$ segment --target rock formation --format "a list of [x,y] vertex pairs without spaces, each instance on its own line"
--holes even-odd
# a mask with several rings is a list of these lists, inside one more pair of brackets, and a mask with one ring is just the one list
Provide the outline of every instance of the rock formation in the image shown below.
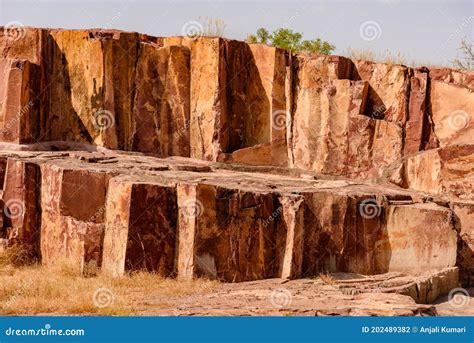
[[405,66],[351,60],[337,56],[293,54],[278,48],[213,37],[156,37],[112,30],[63,30],[26,28],[19,38],[0,34],[0,175],[3,184],[1,246],[21,245],[27,249],[31,258],[47,265],[65,257],[84,269],[90,262],[110,276],[120,276],[126,271],[143,269],[179,278],[208,277],[232,283],[263,279],[312,277],[327,271],[365,274],[402,273],[409,276],[430,273],[439,285],[437,295],[446,293],[460,281],[465,286],[474,286],[474,74],[450,69],[409,68]]

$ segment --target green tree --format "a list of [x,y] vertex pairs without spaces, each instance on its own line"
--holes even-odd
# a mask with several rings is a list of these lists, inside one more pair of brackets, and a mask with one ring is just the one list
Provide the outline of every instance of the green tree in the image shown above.
[[260,28],[254,35],[250,35],[246,38],[248,43],[254,43],[269,44],[269,45],[297,52],[304,52],[324,54],[330,54],[335,50],[335,46],[325,41],[323,41],[319,38],[312,40],[302,40],[303,34],[298,32],[294,32],[292,29],[280,28],[274,31],[270,34],[265,28]]
[[261,28],[257,30],[256,35],[258,39],[258,41],[266,45],[271,38],[271,37],[270,33],[265,29],[263,28]]

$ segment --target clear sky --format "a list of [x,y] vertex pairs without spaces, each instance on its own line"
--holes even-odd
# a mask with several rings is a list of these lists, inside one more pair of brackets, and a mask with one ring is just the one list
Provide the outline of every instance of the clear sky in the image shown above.
[[192,22],[203,22],[206,17],[225,20],[226,26],[224,36],[241,40],[261,26],[271,30],[281,27],[286,27],[304,33],[304,37],[309,39],[319,37],[336,45],[336,53],[341,54],[349,47],[360,49],[370,49],[376,52],[387,50],[400,53],[408,59],[427,64],[449,64],[458,53],[457,49],[462,38],[466,37],[472,41],[474,36],[474,0],[456,0],[446,1],[413,0],[319,1],[298,0],[276,1],[199,0],[193,1],[111,0],[0,0],[0,23],[4,25],[14,21],[28,26],[74,28],[114,28],[164,36],[181,34],[184,24]]

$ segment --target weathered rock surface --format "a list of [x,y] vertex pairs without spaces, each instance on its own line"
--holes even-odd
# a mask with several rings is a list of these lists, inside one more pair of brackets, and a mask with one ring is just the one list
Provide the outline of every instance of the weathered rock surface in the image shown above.
[[0,140],[5,142],[20,143],[28,143],[35,142],[38,137],[39,102],[36,98],[39,93],[38,83],[40,79],[39,68],[27,60],[0,59]]
[[[67,258],[83,270],[91,263],[115,278],[128,271],[143,269],[178,278],[208,277],[232,283],[277,278],[315,277],[321,273],[358,273],[378,285],[377,274],[385,273],[394,292],[409,295],[418,302],[431,302],[461,282],[466,286],[474,284],[474,211],[474,73],[449,69],[410,68],[405,66],[351,60],[337,56],[295,54],[278,48],[215,37],[157,37],[115,30],[67,30],[24,28],[24,35],[13,40],[0,29],[0,179],[3,185],[1,194],[0,237],[2,247],[18,244],[26,247],[30,258],[49,264]],[[379,303],[386,295],[372,293],[357,299],[341,299],[355,306],[338,309],[301,307],[298,313],[327,314],[434,314],[433,308],[417,306],[398,295],[392,307]],[[394,305],[403,304],[401,313]]]
[[40,235],[41,259],[44,264],[50,264],[60,260],[69,259],[81,270],[88,262],[99,266],[102,258],[102,242],[105,225],[105,201],[107,193],[108,181],[114,174],[98,169],[92,170],[82,166],[60,162],[51,164],[45,163],[41,165],[41,227]]
[[214,315],[225,316],[244,315],[249,316],[270,315],[289,316],[293,315],[304,316],[391,316],[395,315],[412,316],[428,316],[437,315],[437,309],[432,305],[420,305],[427,301],[432,302],[439,294],[456,286],[457,278],[457,270],[453,268],[434,273],[427,272],[413,276],[397,273],[390,273],[369,277],[356,274],[336,273],[324,278],[291,280],[279,279],[272,279],[240,283],[237,288],[235,284],[223,284],[211,293],[204,290],[197,289],[195,294],[171,298],[157,295],[147,301],[152,309],[144,310],[142,315]]
[[107,195],[106,208],[106,224],[104,237],[103,258],[103,264],[105,272],[113,276],[123,275],[124,270],[148,270],[156,272],[164,276],[172,276],[174,269],[174,265],[176,238],[177,213],[176,208],[176,192],[174,187],[136,180],[125,179],[119,176],[110,180],[110,190]]
[[389,169],[389,177],[391,181],[405,188],[446,197],[465,200],[469,201],[474,199],[474,144],[469,145],[456,145],[444,148],[433,149],[422,153],[415,154],[393,164],[392,169]]

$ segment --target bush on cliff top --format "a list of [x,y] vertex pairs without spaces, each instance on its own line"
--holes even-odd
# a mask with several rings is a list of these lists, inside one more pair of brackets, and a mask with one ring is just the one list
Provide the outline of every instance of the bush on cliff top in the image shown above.
[[290,29],[280,28],[270,33],[264,28],[259,28],[256,33],[247,37],[247,43],[258,43],[265,44],[297,52],[305,52],[323,54],[330,54],[335,50],[335,46],[325,41],[323,41],[319,38],[312,40],[302,40],[303,36],[302,33],[296,32]]

